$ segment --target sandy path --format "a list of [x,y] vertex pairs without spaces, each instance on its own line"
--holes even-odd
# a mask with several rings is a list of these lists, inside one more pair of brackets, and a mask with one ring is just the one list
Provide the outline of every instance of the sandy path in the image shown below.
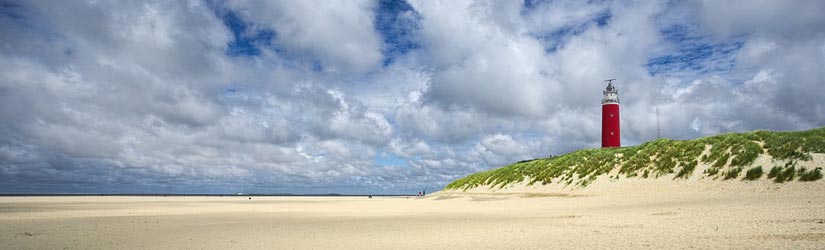
[[422,199],[380,198],[277,197],[273,198],[197,197],[0,197],[0,241],[5,249],[484,249],[615,248],[738,248],[742,249],[825,248],[825,189],[822,183],[748,186],[740,183],[697,190],[697,187],[686,184],[663,191],[640,190],[645,194],[630,191],[563,197],[550,196],[527,198],[517,195],[438,195]]

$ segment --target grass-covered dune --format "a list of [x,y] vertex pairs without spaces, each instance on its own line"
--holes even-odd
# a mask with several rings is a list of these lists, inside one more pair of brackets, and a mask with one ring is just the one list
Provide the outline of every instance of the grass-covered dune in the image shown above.
[[684,178],[710,178],[724,180],[751,180],[768,179],[775,182],[798,181],[814,181],[822,178],[821,167],[825,152],[825,127],[806,131],[788,132],[757,131],[745,133],[731,133],[690,140],[657,139],[635,146],[612,148],[584,149],[560,156],[519,162],[496,169],[473,174],[457,180],[446,186],[444,190],[465,190],[478,187],[502,188],[509,184],[527,181],[529,185],[557,183],[565,185],[586,186],[601,176],[612,178],[655,178],[664,177],[677,179]]

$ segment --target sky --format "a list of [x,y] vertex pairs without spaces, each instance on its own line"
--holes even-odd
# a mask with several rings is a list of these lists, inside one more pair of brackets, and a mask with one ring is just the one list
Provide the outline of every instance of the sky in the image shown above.
[[660,112],[661,136],[684,140],[722,133],[757,130],[802,130],[825,126],[825,2],[817,0],[679,1],[477,1],[457,0],[361,1],[282,0],[262,1],[107,1],[1,0],[0,5],[0,193],[290,193],[409,194],[421,190],[436,191],[454,179],[521,160],[557,155],[600,145],[600,101],[605,79],[615,78],[621,101],[622,145],[636,145],[656,138],[656,109]]

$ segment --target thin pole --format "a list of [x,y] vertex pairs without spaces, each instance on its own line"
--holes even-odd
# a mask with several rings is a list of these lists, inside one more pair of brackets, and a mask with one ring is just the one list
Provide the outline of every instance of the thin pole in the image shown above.
[[657,105],[656,109],[657,125],[657,139],[659,139],[661,138],[660,131],[660,126],[659,113],[659,109]]

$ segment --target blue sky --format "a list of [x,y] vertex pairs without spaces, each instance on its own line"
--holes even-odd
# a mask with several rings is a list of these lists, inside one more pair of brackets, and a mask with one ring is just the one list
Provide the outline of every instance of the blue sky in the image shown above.
[[817,1],[242,1],[4,1],[0,9],[0,193],[236,193],[415,193],[420,190],[437,190],[458,177],[521,160],[560,154],[599,146],[599,101],[604,79],[616,78],[621,97],[623,145],[634,145],[656,137],[655,109],[662,111],[662,136],[681,139],[752,129],[797,130],[825,126],[825,107],[819,100],[825,89],[825,4]]

